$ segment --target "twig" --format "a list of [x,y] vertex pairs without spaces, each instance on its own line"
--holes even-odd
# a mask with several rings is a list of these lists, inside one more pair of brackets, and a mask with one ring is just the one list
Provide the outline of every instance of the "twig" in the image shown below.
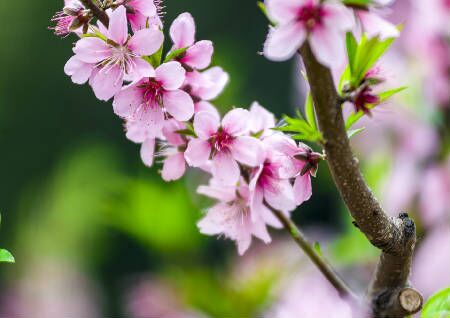
[[[365,182],[359,169],[358,160],[353,156],[346,130],[340,102],[330,70],[318,62],[312,52],[310,46],[306,43],[300,50],[305,66],[320,128],[325,140],[324,145],[327,157],[327,161],[335,183],[358,227],[366,236],[371,243],[382,251],[379,263],[370,288],[369,294],[374,316],[378,318],[390,317],[401,317],[412,313],[407,308],[403,308],[399,300],[398,293],[408,286],[408,280],[416,238],[415,226],[413,221],[405,213],[396,218],[389,217],[384,211]],[[403,309],[403,313],[399,316],[399,307]],[[394,312],[397,316],[393,316]]]
[[307,240],[305,236],[290,218],[287,217],[281,212],[272,208],[267,204],[266,205],[274,214],[283,225],[288,232],[297,244],[305,253],[317,267],[331,284],[333,285],[342,297],[349,298],[353,298],[353,300],[358,300],[358,298],[346,284],[338,275],[330,265],[312,246]]
[[80,0],[80,1],[86,8],[90,10],[95,17],[97,17],[100,22],[106,27],[108,27],[109,23],[109,19],[108,15],[91,0]]

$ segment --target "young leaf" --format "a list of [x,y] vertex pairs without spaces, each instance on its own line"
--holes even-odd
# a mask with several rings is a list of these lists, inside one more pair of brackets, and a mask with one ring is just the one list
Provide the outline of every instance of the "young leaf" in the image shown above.
[[421,316],[421,318],[443,318],[450,317],[450,287],[440,291],[430,297],[424,306]]
[[177,58],[178,57],[183,54],[187,51],[188,47],[186,47],[184,48],[176,49],[168,53],[164,61],[164,63],[166,63]]
[[0,262],[15,263],[15,260],[12,254],[8,251],[4,249],[0,249]]
[[366,6],[372,3],[374,1],[372,0],[343,0],[343,3],[346,5]]
[[157,68],[161,63],[163,50],[163,46],[161,46],[161,48],[155,53],[153,55],[144,57],[144,59],[148,62],[155,68]]
[[365,127],[361,128],[352,130],[348,130],[347,134],[349,139],[350,139],[360,133],[364,131],[365,129]]
[[323,257],[323,256],[320,244],[319,242],[315,242],[313,246],[314,249],[319,256]]
[[350,70],[350,74],[353,74],[354,70],[354,67],[355,57],[358,49],[358,45],[356,40],[354,36],[351,32],[347,32],[346,37],[346,45],[348,58]]
[[348,116],[346,123],[346,130],[350,130],[350,128],[364,116],[364,112],[360,111],[356,113],[355,112]]
[[406,87],[400,87],[395,89],[389,90],[379,94],[380,102],[384,102],[385,101],[394,95],[408,88]]
[[307,121],[312,128],[314,128],[314,130],[317,130],[316,116],[315,113],[313,101],[311,93],[308,93],[306,100],[305,109],[305,113]]
[[272,21],[268,13],[267,9],[265,5],[262,1],[257,1],[257,5],[258,7],[269,21],[269,23],[273,26],[274,26],[277,24],[273,21]]

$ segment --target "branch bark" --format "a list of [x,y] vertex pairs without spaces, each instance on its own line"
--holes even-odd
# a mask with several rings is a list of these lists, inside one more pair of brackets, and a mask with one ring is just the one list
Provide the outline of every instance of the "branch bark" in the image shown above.
[[[371,243],[382,251],[375,275],[369,289],[369,295],[374,317],[381,318],[401,317],[411,314],[410,308],[404,308],[398,294],[408,286],[408,280],[416,238],[415,226],[413,221],[405,213],[396,218],[391,217],[386,214],[366,183],[359,169],[358,161],[353,155],[345,127],[341,106],[341,102],[335,87],[331,71],[317,61],[312,52],[307,42],[300,50],[305,66],[310,86],[319,125],[325,141],[324,145],[330,169],[335,183],[357,226],[366,236]],[[422,305],[421,301],[419,308],[414,308],[414,311],[418,311]]]
[[346,298],[350,298],[354,301],[360,301],[357,297],[341,278],[339,276],[330,265],[312,246],[308,241],[305,236],[290,218],[286,217],[283,213],[270,207],[270,205],[266,204],[267,208],[269,208],[283,225],[297,244],[305,253],[317,267],[322,273],[325,277],[335,288],[342,297]]
[[109,23],[109,19],[108,15],[91,0],[80,0],[80,1],[86,8],[90,10],[95,17],[97,17],[100,22],[106,27],[108,27]]

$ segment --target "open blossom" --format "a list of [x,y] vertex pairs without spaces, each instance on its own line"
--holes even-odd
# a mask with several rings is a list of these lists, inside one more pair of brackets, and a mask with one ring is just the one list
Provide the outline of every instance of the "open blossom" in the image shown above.
[[264,54],[268,59],[276,61],[282,61],[291,58],[303,44],[307,40],[308,40],[312,50],[318,61],[327,66],[335,66],[343,62],[345,56],[344,41],[345,32],[351,30],[354,25],[354,19],[351,11],[341,4],[326,1],[312,0],[266,0],[266,4],[269,16],[278,24],[271,29],[264,47]]
[[240,255],[243,255],[250,245],[252,240],[252,235],[262,240],[266,243],[270,243],[271,239],[267,230],[264,220],[258,215],[253,213],[250,207],[250,191],[248,186],[242,178],[238,186],[223,186],[220,182],[218,183],[213,179],[209,186],[203,186],[199,187],[198,192],[211,198],[221,201],[207,210],[207,214],[198,224],[201,233],[209,235],[224,235],[225,237],[235,241]]
[[174,44],[172,50],[188,48],[182,55],[177,58],[179,62],[191,68],[200,70],[210,66],[211,61],[214,50],[212,42],[207,40],[196,42],[195,41],[196,26],[193,17],[188,13],[183,13],[175,19],[170,28],[170,35]]
[[122,88],[123,80],[133,81],[146,76],[151,76],[155,73],[153,67],[141,57],[150,55],[154,53],[161,47],[163,40],[163,35],[161,31],[153,29],[143,29],[137,32],[130,38],[128,32],[126,13],[125,7],[121,6],[110,14],[110,21],[106,36],[108,41],[95,37],[88,37],[80,39],[76,44],[74,50],[77,60],[95,66],[90,77],[90,83],[96,96],[101,100],[108,100],[116,94]]
[[194,119],[194,130],[198,137],[189,142],[185,155],[186,159],[191,166],[198,167],[204,165],[211,157],[212,163],[212,172],[215,178],[225,184],[234,184],[239,181],[240,171],[239,162],[247,166],[254,167],[258,166],[264,159],[264,153],[260,140],[246,135],[248,132],[248,127],[249,111],[238,108],[231,111],[223,118],[222,123],[214,113],[203,111],[197,113]]
[[[126,87],[115,95],[113,104],[114,110],[117,115],[129,121],[127,125],[129,131],[132,130],[132,140],[138,142],[160,136],[167,116],[171,116],[180,121],[187,121],[194,115],[194,105],[190,95],[180,89],[185,77],[185,71],[179,63],[172,61],[161,65],[156,69],[154,77],[147,77],[140,80],[136,83]],[[136,137],[136,131],[139,131],[139,137]]]
[[162,23],[159,14],[160,8],[159,1],[149,0],[122,0],[121,4],[127,8],[127,17],[134,32],[149,27],[162,28]]

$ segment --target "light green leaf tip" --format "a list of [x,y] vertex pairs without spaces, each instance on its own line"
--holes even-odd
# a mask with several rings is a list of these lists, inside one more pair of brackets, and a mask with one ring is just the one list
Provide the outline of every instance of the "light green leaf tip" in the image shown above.
[[438,292],[430,297],[424,306],[421,316],[421,318],[450,318],[450,288],[446,288]]
[[8,251],[4,249],[0,249],[0,262],[15,263],[15,259],[13,255]]

